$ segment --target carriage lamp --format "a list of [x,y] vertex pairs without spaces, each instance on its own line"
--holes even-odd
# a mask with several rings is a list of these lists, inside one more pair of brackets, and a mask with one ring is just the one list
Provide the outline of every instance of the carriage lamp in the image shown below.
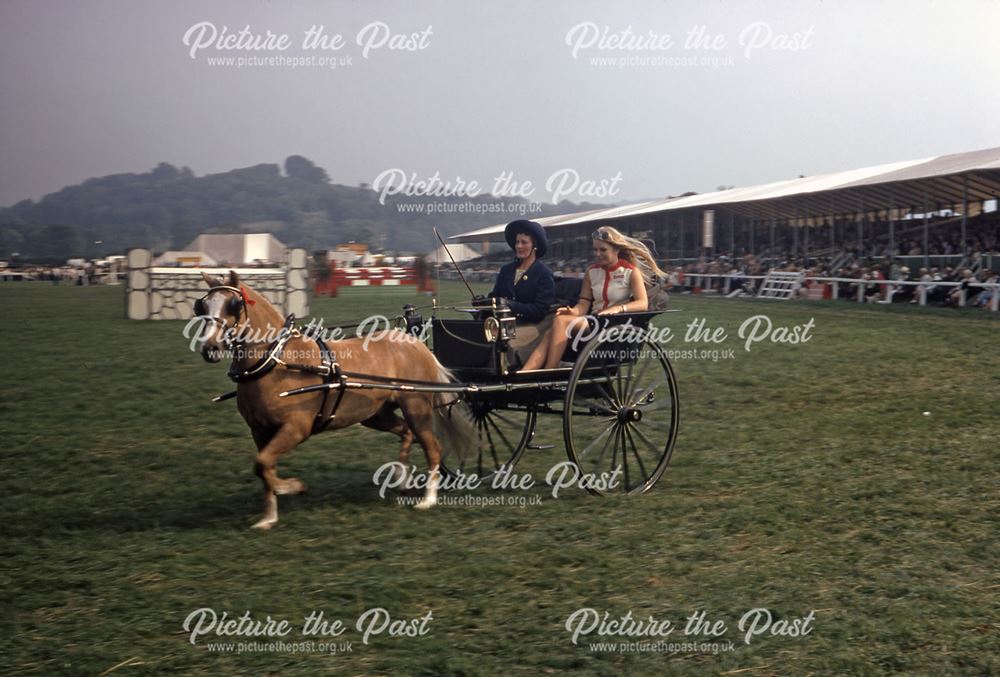
[[414,336],[419,336],[423,328],[423,321],[422,316],[416,313],[417,307],[411,304],[407,304],[402,307],[403,313],[403,317],[405,324],[405,332]]
[[495,317],[499,326],[499,336],[502,341],[509,341],[516,337],[516,318],[506,302],[502,302],[496,306]]
[[498,341],[506,342],[516,337],[516,320],[505,300],[493,298],[490,311],[491,315],[485,318],[483,326],[484,336],[487,342],[492,343]]
[[485,338],[488,343],[494,343],[498,338],[500,334],[500,324],[497,318],[491,316],[485,319],[483,328]]

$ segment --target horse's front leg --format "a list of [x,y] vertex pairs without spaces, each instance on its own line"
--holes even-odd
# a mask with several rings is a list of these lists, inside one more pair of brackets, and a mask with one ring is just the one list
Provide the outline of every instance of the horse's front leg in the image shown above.
[[262,480],[265,492],[263,517],[251,528],[262,529],[270,529],[278,520],[277,495],[287,495],[299,493],[306,489],[305,484],[297,478],[282,479],[278,477],[276,466],[281,456],[289,452],[308,437],[308,432],[303,431],[300,427],[292,424],[285,424],[275,434],[266,440],[254,433],[258,448],[255,465],[255,472]]

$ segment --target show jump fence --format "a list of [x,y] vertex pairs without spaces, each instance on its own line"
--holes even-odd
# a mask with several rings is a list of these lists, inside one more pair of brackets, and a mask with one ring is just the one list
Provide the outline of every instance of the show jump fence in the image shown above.
[[198,268],[152,267],[152,255],[149,249],[132,249],[127,252],[128,272],[126,291],[126,318],[137,320],[155,319],[186,320],[194,317],[194,302],[205,294],[207,287],[202,278],[202,272],[221,277],[227,276],[230,270],[235,270],[242,280],[266,298],[284,314],[294,313],[298,318],[307,317],[309,312],[309,297],[308,260],[306,249],[292,248],[286,250],[285,262],[279,268]]
[[342,288],[356,288],[379,287],[395,288],[412,293],[414,286],[419,284],[419,277],[416,269],[412,268],[387,266],[389,267],[363,267],[353,268],[331,267],[327,278],[317,280],[314,286],[314,293],[336,297]]

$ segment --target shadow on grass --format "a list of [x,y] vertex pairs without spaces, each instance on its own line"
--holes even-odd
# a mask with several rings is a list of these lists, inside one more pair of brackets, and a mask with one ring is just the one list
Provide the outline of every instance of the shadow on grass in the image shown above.
[[[9,537],[25,537],[48,531],[96,531],[122,533],[177,529],[176,530],[246,528],[259,519],[263,506],[263,491],[257,479],[253,477],[228,491],[220,491],[218,483],[211,483],[202,494],[192,489],[182,493],[175,492],[144,504],[141,498],[96,508],[92,505],[50,504],[33,511],[30,506],[21,507],[21,518],[7,523],[2,530]],[[306,480],[308,488],[303,494],[279,497],[279,510],[282,521],[294,519],[295,514],[336,509],[395,507],[395,493],[389,493],[385,499],[379,497],[377,488],[371,482],[371,475],[363,472],[338,473],[336,478],[325,473]]]

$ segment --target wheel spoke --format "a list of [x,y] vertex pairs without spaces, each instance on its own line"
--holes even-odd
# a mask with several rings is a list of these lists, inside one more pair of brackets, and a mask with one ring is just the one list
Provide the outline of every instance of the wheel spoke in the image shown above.
[[629,362],[625,367],[627,371],[622,391],[622,403],[624,406],[628,406],[629,396],[632,390],[633,377],[634,373],[634,362]]
[[[477,476],[482,477],[483,475],[483,466],[484,446],[482,443],[482,438],[480,438],[480,443],[478,451]],[[486,443],[491,450],[495,449],[490,429],[484,417],[483,424],[483,430],[486,435]]]
[[[488,416],[487,419],[487,423],[493,427],[499,437],[501,438],[507,449],[513,450],[513,446],[499,427],[494,420]],[[497,461],[497,465],[499,466],[499,461],[496,457],[495,450],[494,448],[494,460]]]
[[[657,382],[651,386],[644,388],[639,396],[629,402],[629,406],[634,406],[643,407],[642,401],[646,399],[650,394],[654,394],[656,392],[662,387],[667,385],[666,379]],[[667,401],[661,399],[659,401]]]
[[654,412],[669,409],[672,405],[672,400],[668,397],[657,398],[657,399],[650,403],[642,404],[637,404],[636,408],[643,412]]
[[494,409],[485,416],[491,417],[509,426],[517,427],[523,424],[513,421],[508,417],[500,413],[503,410]]
[[649,473],[647,472],[632,435],[632,430],[641,435],[641,430],[640,432],[636,426],[626,426],[625,430],[632,448],[633,452],[642,474],[643,479],[649,479]]
[[[606,428],[585,448],[581,451],[579,455],[582,460],[598,442],[610,432],[614,429],[615,422],[612,418]],[[603,449],[606,450],[608,442],[605,439],[604,449],[603,448],[601,458],[603,458]]]
[[607,368],[603,368],[599,380],[591,384],[590,387],[596,388],[600,394],[613,409],[620,408],[621,403],[617,396],[614,385],[614,376],[610,374]]
[[[631,486],[627,456],[626,427],[625,423],[619,426],[619,437],[621,441],[622,453],[622,461],[624,472],[624,476],[626,491],[630,490]],[[614,469],[614,464],[612,467],[612,472]]]
[[645,360],[641,366],[639,372],[636,376],[635,383],[642,383],[643,379],[648,371],[650,365],[654,364],[657,360]]
[[634,426],[632,430],[648,447],[650,451],[654,454],[659,454],[659,447],[652,442],[642,431],[638,426]]
[[612,451],[612,458],[611,467],[613,471],[617,466],[617,461],[618,443],[619,435],[620,431],[616,425],[613,437],[614,439],[614,445]]
[[594,464],[594,468],[600,468],[605,456],[608,452],[608,446],[618,433],[614,428],[618,421],[614,421],[607,429],[613,433],[604,440],[604,445],[601,449],[601,452]]
[[611,417],[616,415],[617,411],[616,409],[611,409],[607,407],[598,405],[592,401],[585,400],[576,405],[579,410],[576,415],[587,416],[600,416]]
[[[605,388],[603,383],[591,384],[598,389],[609,408],[602,409],[610,414],[614,414],[621,406]],[[574,399],[574,405],[584,409],[588,413],[596,407],[592,397],[587,396],[586,394],[580,393]]]

